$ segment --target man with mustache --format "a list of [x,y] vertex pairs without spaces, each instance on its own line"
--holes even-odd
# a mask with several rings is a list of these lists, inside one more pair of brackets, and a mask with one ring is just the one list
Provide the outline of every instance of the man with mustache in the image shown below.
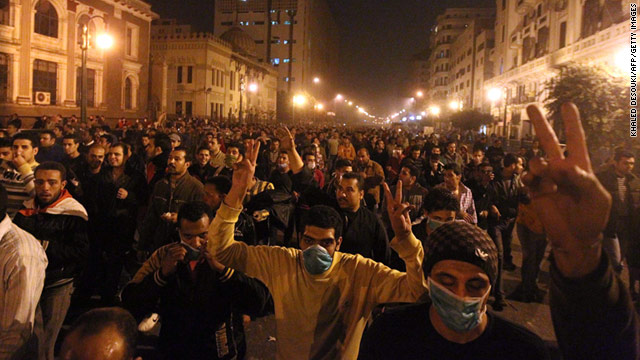
[[159,181],[155,186],[150,199],[150,204],[140,232],[140,241],[138,245],[138,259],[146,258],[149,253],[170,242],[177,237],[176,231],[177,215],[179,209],[185,203],[193,201],[202,201],[204,195],[203,184],[189,174],[188,169],[192,162],[186,147],[176,147],[169,155],[166,171],[168,176]]

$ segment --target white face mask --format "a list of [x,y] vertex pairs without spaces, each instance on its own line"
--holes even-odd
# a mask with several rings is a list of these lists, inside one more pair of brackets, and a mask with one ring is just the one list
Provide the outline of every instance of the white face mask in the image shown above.
[[312,170],[316,168],[316,163],[314,162],[309,162],[308,164],[307,162],[307,167]]

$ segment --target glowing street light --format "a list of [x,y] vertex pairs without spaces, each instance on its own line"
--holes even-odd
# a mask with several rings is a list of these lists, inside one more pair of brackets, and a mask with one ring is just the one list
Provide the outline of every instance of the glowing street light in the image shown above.
[[449,106],[451,110],[460,110],[462,107],[462,102],[453,100],[449,104]]
[[248,91],[254,93],[256,93],[258,90],[258,85],[256,83],[252,83],[248,85]]
[[108,49],[112,47],[114,42],[114,41],[113,37],[108,34],[104,33],[99,35],[98,35],[96,39],[96,44],[99,48],[104,49]]
[[365,113],[366,112],[364,108],[360,108],[358,109],[360,113]]
[[343,96],[341,94],[337,94],[336,99],[337,100],[339,101],[343,99]]
[[[104,17],[100,15],[93,15],[88,18],[86,22],[82,27],[81,56],[81,85],[80,94],[81,122],[86,123],[87,119],[87,112],[88,100],[87,95],[88,83],[87,66],[88,50],[91,44],[90,41],[90,37],[88,25],[91,20],[95,18],[101,18],[105,23],[105,29],[106,27],[106,21]],[[113,37],[106,33],[102,33],[96,37],[96,45],[102,49],[106,49],[111,48],[114,42]]]
[[319,84],[321,80],[320,79],[319,77],[314,77],[313,82],[315,84]]
[[417,91],[416,96],[420,98],[423,97],[423,92],[421,91]]
[[616,53],[615,57],[615,61],[614,63],[616,67],[620,72],[624,73],[628,73],[630,68],[631,56],[630,52],[628,47],[625,47]]
[[433,105],[429,107],[429,111],[431,115],[436,116],[438,116],[440,113],[440,107]]
[[352,106],[353,104],[352,100],[351,102],[350,100],[348,103],[349,106]]
[[503,91],[499,88],[495,88],[495,87],[488,90],[487,96],[490,101],[495,103],[503,97]]
[[301,106],[305,104],[307,100],[305,96],[300,94],[299,95],[295,95],[293,98],[293,103],[298,106]]
[[319,103],[315,105],[315,109],[319,111],[323,110],[324,106],[323,104]]

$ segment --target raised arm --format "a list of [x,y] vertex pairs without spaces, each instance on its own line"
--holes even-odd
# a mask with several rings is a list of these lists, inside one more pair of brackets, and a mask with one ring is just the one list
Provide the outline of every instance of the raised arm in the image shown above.
[[295,144],[293,137],[290,132],[286,126],[282,126],[276,130],[276,134],[280,140],[280,148],[288,153],[290,166],[291,170],[295,174],[299,173],[303,169],[304,165],[303,161],[298,153],[296,149]]
[[568,156],[564,157],[555,133],[537,106],[529,106],[527,110],[541,144],[548,156],[548,161],[537,157],[530,162],[530,171],[523,180],[531,187],[532,204],[542,223],[552,246],[553,260],[551,271],[551,309],[553,322],[559,345],[565,359],[605,358],[612,359],[636,359],[640,354],[640,325],[629,295],[620,278],[614,275],[611,266],[602,250],[602,239],[611,206],[611,197],[600,183],[593,172],[577,107],[573,103],[563,104],[561,113],[565,128]]

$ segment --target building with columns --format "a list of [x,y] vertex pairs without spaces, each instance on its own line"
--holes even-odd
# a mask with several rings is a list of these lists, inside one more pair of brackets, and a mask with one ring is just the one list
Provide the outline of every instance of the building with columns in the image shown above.
[[534,132],[525,110],[530,103],[542,105],[547,95],[544,89],[545,82],[556,74],[553,69],[559,65],[575,62],[604,65],[615,69],[616,58],[622,55],[629,56],[629,1],[613,0],[497,0],[497,14],[495,26],[495,46],[492,56],[495,76],[485,83],[485,93],[492,88],[500,89],[505,98],[487,106],[498,120],[489,130],[513,138],[520,138]]
[[152,65],[152,102],[158,112],[167,114],[168,119],[183,116],[193,116],[235,121],[240,120],[247,122],[267,122],[275,119],[276,112],[278,73],[277,69],[267,63],[257,61],[255,41],[239,27],[233,27],[219,37],[209,33],[192,33],[189,25],[179,25],[173,20],[157,20],[152,27],[151,49]]
[[[80,113],[81,55],[82,28],[86,23],[91,37],[87,63],[88,97],[88,115],[103,115],[108,118],[126,117],[133,118],[145,116],[147,112],[150,22],[157,17],[148,3],[140,0],[6,0],[0,3],[0,118],[15,113],[25,118],[57,114],[67,116]],[[105,50],[98,49],[94,44],[98,35],[106,32],[114,38],[113,46]]]

